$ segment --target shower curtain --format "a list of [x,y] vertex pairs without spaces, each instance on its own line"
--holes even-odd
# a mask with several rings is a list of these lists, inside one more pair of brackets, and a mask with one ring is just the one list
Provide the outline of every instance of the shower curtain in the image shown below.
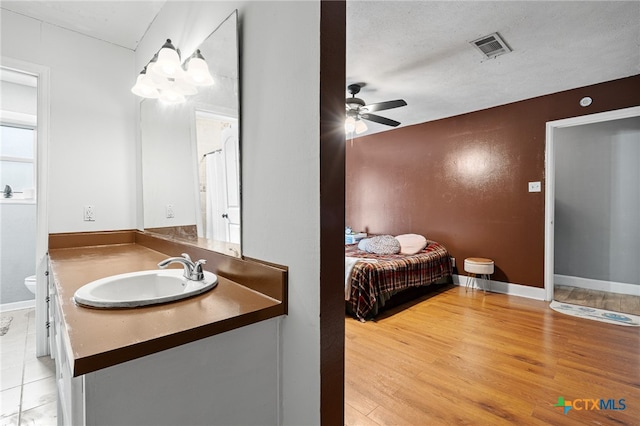
[[225,202],[224,185],[224,171],[223,156],[222,149],[206,155],[206,238],[221,241],[227,241],[227,226],[226,219],[221,216],[225,213],[224,200]]

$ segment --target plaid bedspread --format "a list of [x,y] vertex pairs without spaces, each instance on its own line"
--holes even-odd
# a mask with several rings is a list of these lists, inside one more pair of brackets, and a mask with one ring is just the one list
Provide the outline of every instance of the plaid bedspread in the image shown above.
[[353,268],[351,278],[351,293],[350,300],[346,302],[351,311],[359,318],[363,319],[368,317],[380,299],[385,300],[399,291],[412,287],[426,286],[442,278],[452,274],[452,268],[448,251],[444,246],[434,241],[428,241],[427,247],[415,255],[396,254],[392,255],[378,255],[359,250],[357,244],[345,245],[345,256],[372,259],[376,259],[378,263],[357,262]]

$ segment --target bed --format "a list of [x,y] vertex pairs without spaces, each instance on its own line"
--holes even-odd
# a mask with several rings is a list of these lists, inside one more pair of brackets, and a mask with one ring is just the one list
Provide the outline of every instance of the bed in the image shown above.
[[449,253],[443,245],[437,242],[429,240],[427,246],[418,253],[411,255],[398,254],[384,255],[378,255],[357,249],[359,244],[345,244],[345,296],[347,312],[361,320],[375,317],[391,297],[408,289],[427,286],[437,282],[450,282],[452,267]]

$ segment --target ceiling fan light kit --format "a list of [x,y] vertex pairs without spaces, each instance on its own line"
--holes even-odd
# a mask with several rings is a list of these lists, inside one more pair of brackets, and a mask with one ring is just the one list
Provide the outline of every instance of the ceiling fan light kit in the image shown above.
[[363,120],[357,120],[355,124],[355,133],[357,134],[361,134],[368,130],[368,128],[364,122]]
[[346,99],[346,109],[345,130],[346,134],[354,132],[359,135],[368,129],[363,120],[366,120],[389,126],[396,127],[401,124],[400,122],[370,113],[376,111],[380,111],[400,107],[408,105],[405,101],[401,99],[371,104],[366,104],[362,99],[355,97],[361,90],[362,84],[352,84],[348,86],[348,91],[352,96]]

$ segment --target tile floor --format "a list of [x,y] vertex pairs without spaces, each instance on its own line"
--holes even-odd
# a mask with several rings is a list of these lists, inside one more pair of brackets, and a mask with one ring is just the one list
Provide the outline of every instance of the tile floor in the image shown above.
[[[13,426],[32,425],[43,426],[56,425],[57,410],[55,376],[55,362],[47,356],[36,358],[35,353],[35,308],[0,313],[2,320],[0,334],[6,330],[5,334],[0,336],[0,392],[0,426]],[[9,316],[12,318],[6,331]]]
[[640,316],[640,296],[608,292],[561,285],[556,284],[554,288],[554,299],[558,301],[573,304],[612,311],[631,314]]

